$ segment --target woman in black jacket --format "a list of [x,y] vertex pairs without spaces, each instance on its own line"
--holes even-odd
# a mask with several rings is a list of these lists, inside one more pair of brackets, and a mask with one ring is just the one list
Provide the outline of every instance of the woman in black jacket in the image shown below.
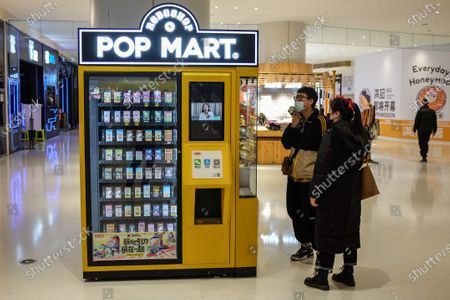
[[355,286],[353,274],[353,267],[357,261],[357,250],[360,246],[361,187],[360,168],[369,148],[369,140],[362,125],[360,111],[357,105],[350,99],[336,98],[331,103],[331,119],[333,123],[332,127],[323,137],[316,162],[311,186],[310,201],[312,206],[316,207],[315,244],[319,253],[316,265],[316,273],[314,277],[305,279],[305,285],[329,291],[328,274],[333,268],[335,254],[344,253],[344,265],[342,273],[332,276],[333,280],[343,283],[349,286]]

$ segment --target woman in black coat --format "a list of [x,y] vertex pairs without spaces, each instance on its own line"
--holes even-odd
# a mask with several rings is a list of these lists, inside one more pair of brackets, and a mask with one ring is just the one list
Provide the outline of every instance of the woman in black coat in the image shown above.
[[315,166],[313,178],[311,185],[311,205],[316,207],[315,244],[319,255],[316,264],[316,273],[314,277],[305,279],[305,285],[329,291],[328,274],[333,268],[335,254],[344,253],[344,265],[342,273],[332,276],[333,280],[343,283],[349,286],[355,286],[353,274],[353,267],[357,261],[357,250],[360,246],[361,187],[360,168],[369,148],[369,141],[362,125],[360,112],[356,104],[351,99],[337,98],[331,102],[331,119],[333,124],[330,130],[323,136]]

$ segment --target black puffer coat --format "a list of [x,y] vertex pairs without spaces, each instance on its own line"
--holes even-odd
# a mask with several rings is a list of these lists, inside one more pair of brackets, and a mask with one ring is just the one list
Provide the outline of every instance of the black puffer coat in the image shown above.
[[366,142],[363,138],[359,139],[350,133],[349,122],[341,120],[332,126],[323,137],[315,166],[314,175],[311,184],[311,197],[316,198],[319,205],[316,211],[315,243],[317,250],[329,253],[342,253],[348,249],[352,250],[360,248],[360,241],[361,191],[361,181],[359,169],[365,156]]

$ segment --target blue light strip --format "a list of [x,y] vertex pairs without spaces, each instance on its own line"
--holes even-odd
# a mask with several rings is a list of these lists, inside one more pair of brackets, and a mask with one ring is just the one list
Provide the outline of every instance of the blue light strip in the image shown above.
[[62,86],[61,91],[61,102],[62,108],[61,106],[62,112],[63,114],[65,111],[65,96],[64,87],[65,83],[64,85],[64,79],[66,78],[63,78],[61,82]]
[[66,81],[65,85],[66,91],[66,99],[67,103],[66,107],[67,113],[67,124],[69,120],[69,118],[68,120],[69,114],[69,98],[70,100],[69,93],[69,88],[68,90],[69,85],[68,82],[69,78],[66,77],[65,79]]

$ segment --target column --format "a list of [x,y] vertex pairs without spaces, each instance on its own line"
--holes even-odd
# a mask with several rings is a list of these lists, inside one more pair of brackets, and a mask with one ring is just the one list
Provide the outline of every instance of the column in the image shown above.
[[200,28],[208,29],[210,25],[210,0],[175,0],[171,1],[129,0],[91,0],[91,26],[94,28],[138,28],[142,18],[146,12],[150,10],[154,6],[165,3],[176,3],[187,7],[194,15],[198,20]]
[[258,26],[260,33],[260,41],[259,45],[260,61],[262,63],[268,63],[272,64],[277,63],[305,63],[305,44],[306,40],[301,37],[305,37],[304,31],[306,28],[306,24],[299,22],[283,21],[281,22],[272,22],[259,24]]

